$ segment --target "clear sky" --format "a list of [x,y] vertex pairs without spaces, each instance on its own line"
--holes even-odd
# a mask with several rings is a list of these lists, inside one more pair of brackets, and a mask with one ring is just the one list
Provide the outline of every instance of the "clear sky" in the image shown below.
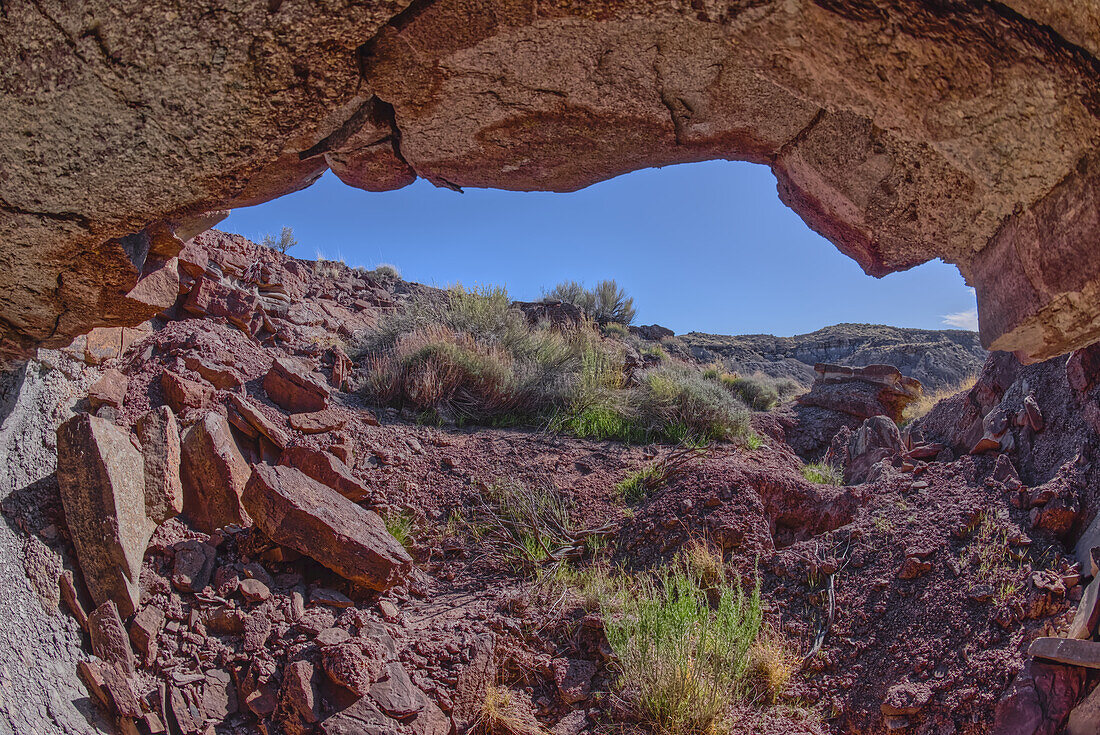
[[406,280],[441,286],[455,283],[506,285],[513,299],[534,300],[560,280],[573,279],[592,285],[604,278],[615,278],[635,299],[638,324],[660,323],[679,333],[694,331],[729,334],[762,333],[790,336],[841,322],[863,322],[927,328],[976,327],[975,298],[955,267],[937,261],[879,280],[870,278],[779,201],[774,177],[766,167],[747,163],[714,161],[636,171],[571,194],[523,193],[470,188],[462,194],[421,181],[395,192],[369,193],[346,186],[329,173],[309,189],[254,207],[236,210],[218,228],[255,239],[289,225],[301,244],[289,253],[301,259],[329,258],[371,268],[382,262],[395,265]]

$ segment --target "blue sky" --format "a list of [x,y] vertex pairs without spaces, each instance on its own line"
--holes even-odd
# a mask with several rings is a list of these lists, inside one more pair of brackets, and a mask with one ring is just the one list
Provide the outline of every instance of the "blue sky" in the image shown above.
[[592,285],[604,278],[615,278],[635,299],[638,324],[660,323],[678,332],[799,334],[840,322],[864,322],[928,328],[975,327],[975,298],[955,267],[937,261],[879,280],[867,277],[857,265],[814,232],[778,200],[774,177],[767,167],[739,162],[713,161],[637,171],[570,194],[524,193],[471,188],[461,194],[420,181],[396,192],[370,193],[347,187],[329,173],[309,189],[254,207],[236,210],[218,228],[255,239],[289,225],[301,244],[289,253],[301,259],[329,258],[370,268],[382,262],[396,265],[405,279],[439,286],[457,283],[506,285],[513,299],[534,300],[560,280],[573,279]]

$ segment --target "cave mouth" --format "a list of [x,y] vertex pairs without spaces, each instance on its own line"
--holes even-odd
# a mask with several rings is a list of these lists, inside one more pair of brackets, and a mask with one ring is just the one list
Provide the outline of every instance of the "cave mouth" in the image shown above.
[[27,30],[0,45],[10,70],[0,165],[0,363],[25,358],[38,346],[59,347],[96,326],[136,325],[159,311],[172,279],[162,268],[187,239],[217,221],[215,212],[267,202],[304,187],[329,170],[351,186],[375,192],[398,190],[420,179],[454,190],[482,187],[521,191],[573,191],[643,168],[720,159],[752,161],[772,168],[781,200],[870,275],[881,276],[936,259],[956,265],[976,291],[983,345],[1038,362],[1100,339],[1100,262],[1093,251],[1100,210],[1099,45],[1095,10],[1082,6],[1056,11],[1024,2],[963,4],[831,2],[740,3],[726,9],[695,3],[552,3],[434,0],[412,3],[294,7],[280,2],[214,18],[199,11],[173,12],[170,34],[158,13],[94,15],[74,6],[48,14],[32,2],[10,11]]
[[578,281],[590,286],[603,279],[615,279],[635,300],[637,323],[656,323],[681,333],[797,335],[840,323],[866,323],[925,329],[977,329],[973,294],[955,267],[934,261],[879,279],[869,279],[852,260],[843,257],[776,197],[776,179],[765,165],[719,160],[635,171],[570,193],[524,192],[470,188],[461,193],[422,180],[394,192],[370,193],[345,186],[330,172],[305,189],[259,205],[234,210],[217,228],[260,242],[289,226],[297,243],[287,254],[305,260],[331,260],[370,270],[380,264],[394,265],[405,280],[431,285],[502,286],[518,301],[536,301],[560,281]]

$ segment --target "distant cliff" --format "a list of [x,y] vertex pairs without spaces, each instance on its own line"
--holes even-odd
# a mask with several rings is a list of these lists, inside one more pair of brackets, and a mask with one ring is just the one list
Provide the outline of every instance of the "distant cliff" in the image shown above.
[[807,386],[813,382],[813,365],[819,361],[854,366],[882,363],[897,366],[905,376],[917,377],[929,392],[954,385],[968,376],[979,372],[987,354],[980,344],[977,333],[963,330],[933,330],[902,328],[880,325],[844,323],[824,328],[808,334],[785,337],[766,335],[727,336],[692,332],[667,340],[673,350],[702,363],[720,361],[731,369],[747,375],[758,371],[771,376],[792,378]]

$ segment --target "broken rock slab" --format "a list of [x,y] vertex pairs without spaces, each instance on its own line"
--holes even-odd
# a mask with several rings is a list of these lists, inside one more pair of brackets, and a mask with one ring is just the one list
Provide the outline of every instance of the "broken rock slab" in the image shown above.
[[107,663],[116,665],[129,675],[135,671],[135,659],[126,629],[119,615],[118,609],[114,602],[109,600],[98,607],[89,617],[89,628],[90,640],[93,652]]
[[125,398],[129,382],[129,378],[117,369],[112,368],[104,371],[101,377],[88,388],[88,403],[93,412],[105,405],[117,408],[121,407]]
[[293,358],[276,358],[263,381],[264,390],[272,401],[284,409],[293,413],[317,412],[326,408],[329,397],[329,388],[322,379],[315,375],[308,364]]
[[240,496],[249,478],[251,471],[232,435],[226,419],[216,412],[211,412],[188,429],[182,441],[182,482],[184,494],[184,508],[196,527],[207,533],[231,524],[246,526],[251,522],[240,501]]
[[183,509],[183,491],[180,476],[181,450],[179,428],[174,414],[168,406],[162,406],[138,418],[136,426],[137,434],[142,446],[146,507],[147,515],[155,521],[161,523],[181,513]]
[[363,483],[353,476],[350,469],[332,453],[296,446],[286,448],[282,454],[278,464],[299,469],[309,477],[330,487],[352,502],[359,503],[370,498],[372,494]]
[[1100,687],[1096,687],[1083,701],[1074,708],[1070,714],[1065,731],[1067,735],[1095,735],[1100,732]]
[[376,513],[361,508],[332,489],[294,468],[283,466],[256,465],[242,496],[244,506],[262,532],[272,540],[307,555],[349,580],[368,588],[383,591],[402,581],[412,569],[412,559],[398,541],[386,531],[383,521]]
[[[277,448],[282,449],[286,447],[289,441],[286,432],[255,407],[250,401],[235,394],[230,394],[229,403],[234,412],[256,432],[261,434],[274,444]],[[246,431],[243,427],[239,427],[242,431]],[[229,419],[233,420],[232,412]]]
[[58,480],[67,523],[88,590],[97,606],[113,599],[124,618],[134,613],[140,598],[139,578],[144,552],[157,523],[147,516],[144,482],[144,459],[131,441],[129,433],[109,422],[86,414],[78,414],[58,427],[57,440]]
[[1086,586],[1083,594],[1066,637],[1072,639],[1087,640],[1091,638],[1096,630],[1098,621],[1100,621],[1100,604],[1098,604],[1098,593],[1100,593],[1100,579],[1094,579]]
[[1035,658],[1086,668],[1100,669],[1100,642],[1062,638],[1044,637],[1034,640],[1029,648],[1029,655]]

